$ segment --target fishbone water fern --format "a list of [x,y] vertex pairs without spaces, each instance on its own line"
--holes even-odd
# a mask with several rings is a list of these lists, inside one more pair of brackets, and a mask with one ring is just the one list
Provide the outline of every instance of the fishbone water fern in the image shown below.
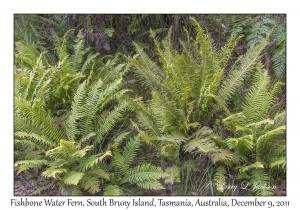
[[138,136],[133,138],[120,150],[120,146],[116,145],[113,149],[112,155],[112,166],[111,170],[109,174],[109,178],[110,184],[105,187],[103,195],[111,196],[127,194],[137,195],[137,192],[131,192],[128,186],[135,185],[142,189],[155,190],[159,190],[164,189],[163,185],[158,181],[158,179],[170,177],[169,173],[163,172],[161,168],[155,166],[148,163],[139,165],[134,164],[134,159],[139,148],[141,143]]
[[270,46],[266,49],[265,53],[266,65],[269,72],[274,72],[277,79],[284,79],[284,73],[286,69],[286,15],[257,15],[252,17],[248,16],[244,16],[243,18],[237,20],[233,29],[232,32],[236,37],[241,34],[245,34],[245,39],[247,43],[247,48],[249,49],[253,45],[261,43],[261,41],[267,37],[271,40],[270,42]]
[[[87,189],[91,193],[96,193],[100,191],[100,179],[108,177],[100,173],[102,169],[98,164],[105,156],[110,155],[110,151],[116,140],[124,139],[127,133],[118,136],[125,127],[118,128],[119,132],[112,132],[125,115],[131,112],[132,108],[123,96],[128,90],[121,88],[123,74],[128,68],[126,64],[117,64],[117,57],[112,59],[96,59],[96,55],[88,55],[85,61],[85,56],[87,52],[82,43],[82,37],[79,32],[78,38],[75,42],[74,54],[68,54],[66,38],[60,40],[56,47],[59,57],[58,65],[53,66],[48,63],[42,52],[39,56],[33,47],[28,49],[25,45],[19,44],[16,53],[15,88],[15,154],[16,159],[15,166],[18,172],[32,168],[46,168],[43,174],[46,177],[51,177],[58,180],[62,194],[71,195],[76,195]],[[25,53],[29,50],[36,53]]]
[[[270,89],[270,79],[261,63],[257,64],[255,79],[253,86],[247,95],[241,113],[233,114],[223,120],[224,125],[231,131],[231,135],[223,142],[219,144],[220,148],[232,152],[239,160],[238,164],[234,162],[235,168],[234,170],[237,174],[236,180],[247,181],[251,187],[252,192],[256,195],[274,195],[273,185],[282,184],[277,182],[276,178],[277,174],[285,174],[286,147],[285,138],[285,112],[279,113],[271,120],[268,112],[274,103],[276,96],[280,91],[280,87],[284,84],[278,82]],[[221,184],[226,182],[224,176],[227,172],[222,169],[222,164],[217,171],[215,179],[217,183]],[[215,161],[219,154],[213,154],[213,158]],[[217,189],[222,192],[222,187]],[[271,186],[269,187],[260,187],[258,186]],[[223,164],[228,165],[224,161]],[[220,175],[222,170],[223,175]]]

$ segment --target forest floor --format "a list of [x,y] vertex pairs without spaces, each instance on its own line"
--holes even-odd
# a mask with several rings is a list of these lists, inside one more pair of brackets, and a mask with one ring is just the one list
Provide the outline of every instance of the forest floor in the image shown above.
[[[32,193],[36,191],[38,187],[44,186],[49,183],[49,180],[48,180],[41,176],[37,170],[32,170],[34,171],[24,171],[18,174],[15,171],[14,176],[14,196],[30,196],[31,194]],[[59,190],[60,189],[51,189],[43,191],[42,191],[40,195],[43,196],[60,196],[61,194]]]

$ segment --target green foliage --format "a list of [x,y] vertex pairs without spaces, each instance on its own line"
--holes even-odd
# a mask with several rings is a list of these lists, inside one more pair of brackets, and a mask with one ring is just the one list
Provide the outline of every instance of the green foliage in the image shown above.
[[155,32],[151,32],[153,37],[162,67],[160,67],[148,57],[138,44],[134,44],[136,49],[137,55],[128,58],[135,68],[136,75],[142,79],[144,85],[152,91],[152,98],[148,106],[140,102],[136,103],[137,111],[137,119],[139,126],[134,124],[141,134],[142,139],[158,148],[161,154],[164,154],[170,158],[175,156],[168,154],[164,152],[166,147],[170,143],[175,144],[186,141],[191,138],[189,136],[192,131],[198,129],[200,122],[209,120],[208,109],[214,102],[214,98],[221,83],[223,73],[234,47],[239,42],[231,37],[221,50],[216,51],[209,35],[205,34],[203,30],[195,19],[191,19],[197,33],[195,41],[191,39],[186,29],[187,41],[180,41],[183,50],[180,52],[176,51],[171,39],[172,29],[170,29],[166,38],[159,42],[155,37]]
[[124,94],[129,90],[121,89],[122,77],[128,68],[125,64],[118,64],[118,56],[112,59],[101,58],[97,59],[95,55],[91,54],[87,55],[89,50],[84,47],[83,36],[79,33],[73,47],[73,55],[69,52],[68,31],[62,39],[57,36],[56,49],[59,61],[56,66],[51,65],[43,53],[39,54],[33,46],[26,46],[21,42],[17,42],[15,77],[16,81],[15,96],[15,149],[18,155],[15,165],[19,172],[33,168],[45,168],[42,176],[57,179],[62,195],[79,195],[84,189],[93,194],[100,192],[102,179],[110,179],[103,159],[111,154],[110,150],[118,136],[121,132],[112,132],[125,115],[133,109],[124,98]]
[[232,31],[235,36],[237,36],[241,34],[245,34],[247,45],[248,50],[252,45],[261,43],[262,39],[268,38],[270,42],[265,52],[266,62],[272,62],[272,67],[267,67],[267,68],[272,68],[273,73],[274,72],[277,79],[284,79],[284,73],[286,69],[286,15],[247,15],[237,19]]
[[112,155],[112,170],[110,173],[110,182],[112,183],[105,188],[104,195],[122,195],[122,192],[129,193],[127,187],[131,185],[135,185],[142,189],[155,190],[164,189],[163,185],[157,180],[166,177],[169,175],[162,171],[160,168],[150,164],[144,164],[133,166],[136,153],[140,146],[140,141],[139,137],[133,137],[130,141],[126,143],[121,152],[119,146],[114,147]]
[[[285,70],[286,46],[285,15],[92,15],[15,15],[14,70],[14,141],[15,169],[20,173],[25,170],[39,169],[50,181],[32,194],[40,194],[43,189],[58,188],[62,195],[144,195],[162,193],[166,187],[166,194],[189,195],[228,195],[229,191],[224,187],[229,184],[237,185],[245,180],[252,189],[246,195],[274,195],[274,189],[260,187],[284,185],[286,169],[286,142],[285,137],[286,121],[284,94],[279,95],[284,87]],[[99,56],[117,50],[126,54]],[[242,46],[247,46],[247,53],[240,53]]]
[[[272,88],[270,87],[271,83],[268,75],[259,62],[258,64],[253,86],[250,91],[246,96],[241,113],[234,114],[224,119],[223,120],[224,125],[228,127],[234,137],[228,137],[226,140],[226,145],[222,145],[224,149],[230,149],[240,160],[239,165],[236,164],[235,170],[237,173],[237,177],[248,180],[251,184],[251,190],[256,195],[273,195],[274,191],[271,185],[276,185],[276,174],[281,172],[281,171],[285,165],[286,150],[285,137],[285,129],[284,121],[277,124],[278,118],[284,119],[284,113],[278,113],[273,120],[269,119],[269,111],[273,104],[276,98],[276,93],[280,92],[280,88],[281,83],[279,82]],[[220,180],[220,172],[215,173],[216,180]],[[269,186],[271,187],[259,187],[261,186]],[[222,193],[222,188],[218,190]],[[270,171],[267,175],[266,171]]]

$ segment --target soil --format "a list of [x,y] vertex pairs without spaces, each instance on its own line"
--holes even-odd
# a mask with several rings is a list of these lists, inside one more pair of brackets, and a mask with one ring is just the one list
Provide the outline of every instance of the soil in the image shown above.
[[[18,174],[15,171],[14,175],[14,196],[31,196],[37,189],[50,184],[52,180],[46,179],[39,174],[41,173],[37,170],[31,170],[29,171],[24,171]],[[45,190],[38,194],[36,195],[47,196],[59,196],[61,195],[58,189],[50,189],[52,188]]]

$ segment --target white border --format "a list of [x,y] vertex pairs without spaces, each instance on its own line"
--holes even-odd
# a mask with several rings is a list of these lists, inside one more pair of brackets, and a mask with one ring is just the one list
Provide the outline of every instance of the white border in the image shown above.
[[[0,157],[1,163],[1,177],[0,206],[11,208],[9,200],[13,198],[13,14],[18,13],[104,13],[109,14],[113,13],[117,14],[122,13],[156,13],[160,14],[169,13],[214,13],[234,13],[282,13],[287,14],[287,111],[287,142],[288,150],[287,154],[288,158],[287,169],[287,191],[288,195],[285,197],[259,197],[260,200],[290,200],[290,207],[299,205],[299,200],[298,196],[300,188],[297,178],[300,172],[299,167],[299,146],[298,142],[299,120],[299,85],[299,57],[299,15],[297,10],[298,6],[295,1],[261,0],[242,1],[240,0],[228,1],[223,0],[205,1],[198,0],[170,1],[155,0],[149,1],[123,1],[119,0],[109,1],[59,1],[55,0],[49,1],[41,1],[36,0],[18,1],[1,1],[1,19],[0,17],[1,35],[0,43],[1,49],[1,75],[0,79],[1,103],[0,115],[1,147]],[[235,197],[241,200],[253,200],[254,197]],[[73,199],[85,201],[89,198],[77,197]],[[211,197],[200,197],[203,201]],[[121,197],[119,200],[130,199],[133,197],[128,198]],[[179,197],[175,198],[166,197],[166,199],[180,199]],[[194,200],[197,198],[191,197],[183,197]],[[124,208],[104,208],[107,209],[126,209]],[[63,197],[62,201],[72,197]],[[64,207],[73,209],[78,207]],[[225,196],[224,199],[232,199]],[[35,200],[43,199],[42,197]]]

